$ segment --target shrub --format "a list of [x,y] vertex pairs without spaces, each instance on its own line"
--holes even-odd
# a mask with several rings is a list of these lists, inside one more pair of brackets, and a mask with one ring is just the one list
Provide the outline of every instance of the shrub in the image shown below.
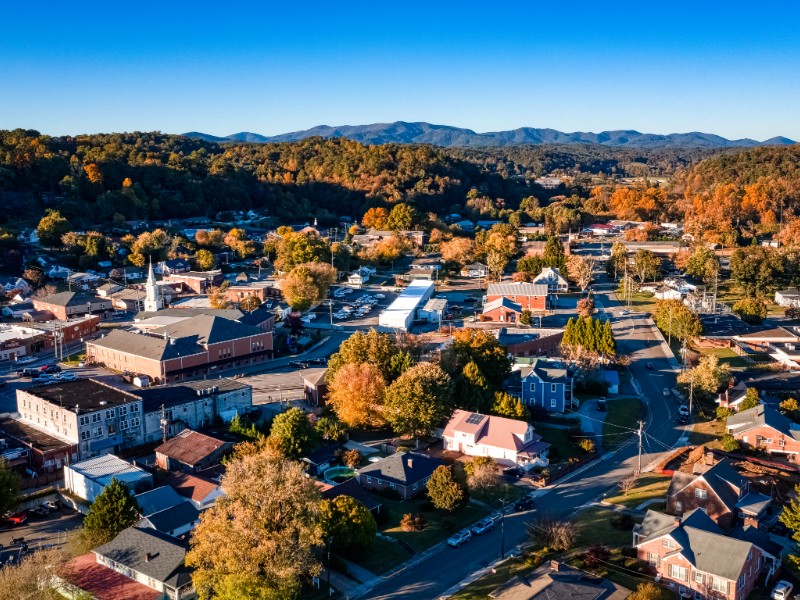
[[728,452],[737,452],[740,448],[740,444],[733,435],[728,433],[722,436],[720,444],[723,451]]
[[413,515],[408,513],[401,518],[400,525],[402,530],[407,532],[420,531],[424,528],[426,523],[422,516],[418,514]]
[[584,557],[587,565],[591,567],[595,567],[602,562],[605,562],[609,556],[609,549],[605,546],[598,544],[594,544],[588,548]]
[[530,523],[528,527],[529,534],[532,541],[542,547],[547,547],[556,552],[560,552],[570,550],[574,545],[577,539],[577,526],[573,521],[561,519],[546,515],[541,515]]
[[716,419],[721,421],[734,414],[734,412],[732,409],[725,407],[718,407],[716,410]]
[[350,449],[342,453],[341,459],[344,465],[354,469],[360,466],[362,459],[362,455],[358,450],[354,449]]
[[586,453],[590,454],[595,452],[596,448],[594,441],[588,438],[581,439],[580,445],[581,449],[585,451]]
[[618,513],[614,513],[610,518],[610,523],[612,527],[618,530],[622,531],[631,530],[634,525],[634,521],[630,514],[625,513],[622,512]]

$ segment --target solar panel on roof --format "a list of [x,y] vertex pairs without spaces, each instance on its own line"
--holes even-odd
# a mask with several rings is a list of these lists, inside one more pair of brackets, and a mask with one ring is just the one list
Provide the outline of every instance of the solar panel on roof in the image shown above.
[[474,413],[473,413],[467,418],[466,423],[469,424],[477,424],[481,422],[484,416],[480,414]]

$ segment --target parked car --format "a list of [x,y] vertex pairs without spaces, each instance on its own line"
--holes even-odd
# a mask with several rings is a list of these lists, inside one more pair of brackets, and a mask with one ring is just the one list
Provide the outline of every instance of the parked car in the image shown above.
[[647,362],[646,367],[649,370],[654,370],[655,368],[654,363],[650,362]]
[[465,529],[454,534],[447,540],[447,544],[451,546],[456,548],[468,542],[472,538],[472,534],[469,529]]
[[534,500],[529,496],[525,496],[518,500],[514,505],[514,510],[518,512],[530,510],[534,508]]
[[385,294],[379,293],[377,293],[373,296],[378,299],[383,299],[386,297]]
[[61,372],[61,368],[58,365],[52,364],[41,365],[40,370],[41,372],[49,374],[53,374]]
[[70,371],[66,371],[59,374],[57,378],[62,381],[72,381],[76,379],[77,379],[77,377],[74,373]]
[[598,411],[601,412],[606,412],[607,408],[607,402],[605,398],[601,398],[597,400],[597,404],[596,406]]
[[482,535],[482,534],[492,530],[494,527],[494,521],[489,517],[483,519],[474,525],[471,529],[472,534],[477,535]]
[[519,467],[508,467],[503,469],[503,474],[507,476],[512,477],[519,479],[524,475],[524,470]]
[[52,511],[60,510],[61,506],[61,505],[60,501],[56,500],[54,501],[46,501],[41,505],[45,507]]
[[303,369],[308,368],[308,363],[298,360],[293,360],[288,362],[288,366],[294,368]]
[[25,368],[18,372],[18,376],[26,378],[38,378],[41,373],[38,369],[32,368]]
[[19,524],[24,523],[28,518],[28,514],[24,511],[16,513],[6,513],[2,518],[9,523],[14,524]]
[[319,365],[323,365],[323,366],[328,364],[328,358],[322,357],[317,357],[319,358],[314,358],[307,361],[311,364]]
[[665,387],[665,388],[662,389],[662,394],[664,397],[668,397],[672,394],[671,393],[670,389]]
[[51,512],[50,510],[42,506],[39,506],[34,508],[29,511],[29,515],[34,518],[43,518],[49,515]]
[[466,303],[471,304],[476,302],[476,298],[470,297],[464,299],[464,303]]
[[678,411],[679,415],[685,416],[689,416],[690,413],[689,408],[687,405],[683,405],[679,406]]
[[624,310],[622,310],[620,314],[623,316],[627,316],[632,314],[633,312],[633,311],[626,309]]
[[26,356],[16,360],[16,364],[19,365],[31,364],[37,360],[37,358],[32,356]]
[[6,387],[7,385],[7,381],[4,379],[0,379],[0,389]]
[[789,600],[791,596],[791,592],[793,591],[793,584],[785,580],[780,580],[773,589],[770,598],[773,600]]
[[689,420],[689,416],[687,415],[679,415],[678,418],[678,423],[682,425],[683,425],[687,424]]

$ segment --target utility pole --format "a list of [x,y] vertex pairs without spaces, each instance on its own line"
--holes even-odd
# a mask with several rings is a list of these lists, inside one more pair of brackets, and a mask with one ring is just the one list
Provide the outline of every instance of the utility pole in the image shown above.
[[504,559],[504,555],[505,551],[504,546],[504,519],[505,515],[506,497],[501,500],[502,504],[501,516],[500,520],[501,524],[501,560]]
[[690,385],[689,404],[689,412],[691,416],[693,404],[693,376],[690,381]]
[[638,423],[639,424],[638,435],[638,467],[637,474],[641,474],[642,470],[642,442],[643,430],[644,422],[640,420]]
[[673,305],[674,304],[670,303],[669,323],[668,334],[668,344],[671,348],[671,333],[672,323],[673,309]]

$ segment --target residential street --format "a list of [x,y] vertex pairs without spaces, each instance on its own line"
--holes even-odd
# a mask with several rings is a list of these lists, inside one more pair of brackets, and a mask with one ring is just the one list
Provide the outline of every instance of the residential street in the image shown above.
[[[637,382],[648,408],[642,465],[652,462],[660,452],[673,445],[683,433],[676,423],[677,402],[672,398],[665,398],[662,394],[663,387],[675,387],[675,376],[657,338],[644,315],[618,316],[620,304],[613,293],[613,286],[609,280],[600,279],[595,286],[597,304],[603,306],[611,315],[619,352],[630,354],[633,359],[631,373]],[[443,557],[436,553],[417,565],[387,578],[363,597],[382,599],[424,599],[435,598],[476,570],[498,558],[500,554],[500,528],[496,527],[493,532],[475,538],[457,550],[446,546],[442,549]],[[526,524],[536,512],[546,512],[564,516],[574,514],[579,507],[599,497],[636,469],[637,463],[637,446],[633,437],[630,442],[607,460],[600,459],[565,483],[557,484],[537,499],[535,512],[507,516],[505,526],[505,548],[508,549],[526,541]],[[646,370],[647,361],[654,362],[655,371]]]

